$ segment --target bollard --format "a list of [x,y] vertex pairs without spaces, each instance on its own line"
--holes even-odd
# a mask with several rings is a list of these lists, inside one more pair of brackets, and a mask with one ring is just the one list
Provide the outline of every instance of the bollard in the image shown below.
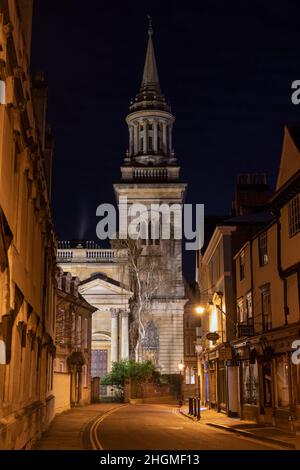
[[193,413],[193,404],[192,399],[193,398],[189,397],[189,415],[192,415]]
[[198,408],[197,413],[197,420],[199,421],[201,417],[201,407],[200,398],[198,398],[197,401]]
[[194,413],[193,414],[195,418],[197,415],[197,405],[196,398],[193,398],[194,409]]

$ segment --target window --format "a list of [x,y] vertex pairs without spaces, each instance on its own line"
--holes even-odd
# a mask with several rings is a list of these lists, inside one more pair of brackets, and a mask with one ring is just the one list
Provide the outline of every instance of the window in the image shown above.
[[82,337],[82,318],[80,314],[77,319],[77,333],[78,347],[82,346],[81,345]]
[[264,232],[261,236],[260,235],[258,240],[259,246],[259,260],[260,266],[266,266],[264,265],[268,264],[268,258],[267,239],[267,232]]
[[276,369],[277,381],[276,379],[277,387],[277,405],[280,407],[288,407],[290,403],[289,396],[289,377],[288,379],[289,371],[289,364],[287,356],[281,356],[276,358]]
[[92,369],[91,374],[92,372],[92,377],[102,377],[107,374],[108,366],[108,351],[106,350],[92,350],[91,367]]
[[244,323],[245,321],[245,314],[244,310],[243,299],[239,299],[238,302],[237,306],[238,322],[240,323]]
[[143,151],[143,137],[141,137],[140,140],[140,146],[139,150],[142,151]]
[[240,280],[243,280],[245,277],[245,255],[244,251],[242,252],[241,253],[239,259],[240,275]]
[[86,317],[84,320],[84,348],[87,349],[88,347],[88,341],[89,337],[88,326],[88,320]]
[[6,90],[5,81],[1,80],[0,80],[0,104],[1,104],[5,105],[6,103]]
[[62,361],[60,361],[59,368],[59,372],[63,373],[64,371],[64,362]]
[[296,197],[292,199],[289,203],[289,234],[291,238],[293,236],[300,231],[300,198],[298,194]]
[[153,150],[153,140],[152,136],[149,136],[148,139],[148,150],[151,151]]
[[253,323],[253,307],[252,296],[252,292],[249,292],[246,296],[246,307],[248,324],[252,325]]
[[264,331],[268,331],[268,330],[272,329],[272,321],[271,306],[271,302],[270,285],[269,284],[262,287],[261,290],[262,313],[263,319],[263,327]]
[[84,365],[83,368],[83,385],[85,388],[88,387],[88,370],[87,365]]
[[258,380],[258,367],[257,362],[253,363],[249,361],[243,361],[242,365],[243,379],[243,403],[251,404],[256,405],[258,401],[258,389],[259,391],[258,385],[259,381]]

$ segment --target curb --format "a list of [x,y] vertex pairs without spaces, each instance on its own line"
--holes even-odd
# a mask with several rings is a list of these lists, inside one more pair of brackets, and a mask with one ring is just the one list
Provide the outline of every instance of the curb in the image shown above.
[[[208,422],[204,423],[203,424],[233,433],[239,434],[245,437],[268,443],[275,444],[284,447],[288,449],[295,450],[296,446],[293,444],[277,439],[261,436],[256,435],[248,431],[242,430],[236,428],[232,428],[229,426],[218,424]],[[200,422],[193,416],[189,415],[185,413],[181,410],[179,410],[180,414],[194,422]]]
[[282,446],[283,447],[294,450],[296,449],[295,445],[289,443],[281,440],[276,439],[263,436],[258,436],[253,433],[244,430],[240,430],[237,428],[232,428],[229,426],[219,424],[211,423],[207,422],[209,423],[205,423],[206,425],[234,433],[239,434],[246,437],[257,440]]
[[193,421],[198,422],[199,422],[195,416],[194,415],[190,415],[183,412],[184,411],[179,410],[179,413],[185,417]]

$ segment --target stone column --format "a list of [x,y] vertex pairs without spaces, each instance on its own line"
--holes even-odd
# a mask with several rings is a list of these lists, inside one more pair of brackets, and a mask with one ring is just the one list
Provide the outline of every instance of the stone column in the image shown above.
[[148,122],[145,120],[143,123],[143,153],[147,153],[148,143]]
[[129,126],[129,156],[132,156],[133,152],[133,126]]
[[166,122],[163,122],[163,145],[164,153],[167,153],[167,127]]
[[158,124],[155,120],[153,123],[153,146],[154,152],[158,153]]
[[118,361],[119,357],[118,350],[118,325],[119,311],[116,309],[112,309],[111,314],[111,365],[112,363]]
[[136,124],[134,124],[134,154],[137,154],[138,152],[138,125]]
[[170,124],[168,130],[169,128],[169,151],[171,155],[172,152],[172,124]]
[[129,356],[129,330],[128,319],[129,315],[128,311],[124,310],[121,314],[121,326],[122,330],[121,335],[121,358],[126,360]]

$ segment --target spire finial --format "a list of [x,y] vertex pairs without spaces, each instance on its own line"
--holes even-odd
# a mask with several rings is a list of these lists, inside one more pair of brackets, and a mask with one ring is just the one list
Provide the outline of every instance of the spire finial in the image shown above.
[[147,15],[148,21],[149,22],[148,29],[148,33],[149,35],[153,35],[152,17],[149,15]]

